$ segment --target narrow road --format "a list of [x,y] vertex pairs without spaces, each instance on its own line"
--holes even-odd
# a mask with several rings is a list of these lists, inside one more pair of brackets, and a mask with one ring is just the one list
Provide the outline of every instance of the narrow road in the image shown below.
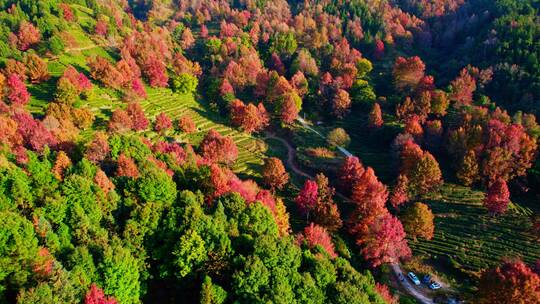
[[400,276],[404,278],[403,280],[398,280],[398,281],[407,292],[411,295],[418,301],[423,304],[434,304],[433,300],[422,292],[422,291],[416,289],[416,287],[409,281],[407,277],[403,272],[399,265],[400,264],[394,263],[390,265],[390,267],[398,279]]
[[[411,295],[419,302],[423,304],[434,304],[433,300],[429,296],[425,294],[421,290],[417,290],[415,286],[412,285],[403,272],[398,263],[394,263],[390,265],[393,272],[396,278],[400,278],[400,273],[404,279],[402,280],[397,279],[400,285]],[[273,139],[279,141],[287,148],[287,160],[286,162],[289,168],[295,173],[306,178],[310,179],[314,178],[311,175],[305,172],[296,165],[295,161],[296,155],[296,151],[291,145],[288,141],[272,133],[266,132],[266,138]],[[342,199],[347,202],[352,202],[347,197],[336,191],[336,195]],[[312,131],[316,132],[315,130]]]

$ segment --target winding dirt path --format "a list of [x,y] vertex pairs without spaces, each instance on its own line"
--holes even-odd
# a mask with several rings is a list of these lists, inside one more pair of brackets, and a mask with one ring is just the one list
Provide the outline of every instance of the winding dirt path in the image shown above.
[[288,155],[287,160],[287,164],[293,172],[301,176],[302,176],[312,180],[313,176],[301,170],[296,164],[294,160],[295,160],[296,156],[296,151],[286,140],[271,133],[267,132],[266,135],[267,138],[276,140],[281,142],[287,149],[287,153]]
[[[390,266],[400,285],[412,296],[418,301],[423,304],[434,304],[433,300],[426,294],[422,290],[418,290],[416,287],[412,285],[403,272],[403,271],[398,263],[394,263],[390,265]],[[273,139],[278,141],[282,143],[287,149],[287,158],[286,162],[289,168],[295,173],[306,178],[310,179],[314,178],[311,175],[305,172],[296,165],[295,161],[296,155],[296,151],[288,141],[270,132],[266,132],[266,138]],[[352,201],[340,193],[336,191],[336,195],[346,202],[350,203]],[[398,279],[403,276],[403,281]]]
[[[400,267],[400,264],[394,263],[390,265],[392,270],[398,279],[400,285],[411,295],[418,301],[423,304],[434,304],[433,300],[427,295],[422,291],[417,289],[409,280]],[[401,276],[404,280],[399,280]]]

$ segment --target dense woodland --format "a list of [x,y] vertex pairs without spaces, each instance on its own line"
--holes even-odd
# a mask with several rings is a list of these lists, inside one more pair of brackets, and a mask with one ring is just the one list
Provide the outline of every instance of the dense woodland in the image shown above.
[[[452,271],[469,286],[449,291],[453,296],[479,303],[540,303],[540,163],[537,157],[540,129],[535,116],[540,114],[540,3],[536,0],[308,0],[302,1],[228,0],[0,0],[0,303],[392,303],[415,303],[392,277],[388,265],[416,260],[420,245],[439,238],[440,219],[454,215],[440,213],[430,198],[442,196],[448,184],[483,193],[472,216],[485,219],[489,225],[513,220],[524,248],[501,254],[475,268],[457,267]],[[262,142],[274,136],[295,147],[295,161],[286,153],[270,156],[271,146],[262,152],[259,165],[245,172],[238,169],[244,160],[242,141]],[[202,105],[208,124],[197,124],[193,115],[173,112],[187,100]],[[373,148],[380,160],[341,154],[340,149],[359,146]],[[246,136],[239,140],[217,125],[203,130],[213,119]],[[325,134],[323,140],[307,133],[301,116]],[[163,110],[156,110],[156,91],[171,97]],[[501,228],[499,238],[509,238]]]

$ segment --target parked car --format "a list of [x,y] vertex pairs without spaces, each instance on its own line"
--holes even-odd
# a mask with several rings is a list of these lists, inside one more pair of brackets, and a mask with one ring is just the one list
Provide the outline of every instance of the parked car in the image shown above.
[[440,287],[442,286],[438,283],[434,281],[433,280],[429,286],[430,289],[435,290],[442,288]]
[[425,275],[422,280],[422,283],[427,284],[429,284],[431,281],[431,277],[428,273],[428,275]]
[[420,285],[420,280],[418,278],[413,272],[409,272],[408,275],[408,276],[415,285]]

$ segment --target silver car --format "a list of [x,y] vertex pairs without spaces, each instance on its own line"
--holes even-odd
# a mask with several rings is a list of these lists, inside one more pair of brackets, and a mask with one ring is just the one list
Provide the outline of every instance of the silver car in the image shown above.
[[420,285],[420,281],[416,275],[412,272],[409,272],[407,276],[408,276],[415,285]]

